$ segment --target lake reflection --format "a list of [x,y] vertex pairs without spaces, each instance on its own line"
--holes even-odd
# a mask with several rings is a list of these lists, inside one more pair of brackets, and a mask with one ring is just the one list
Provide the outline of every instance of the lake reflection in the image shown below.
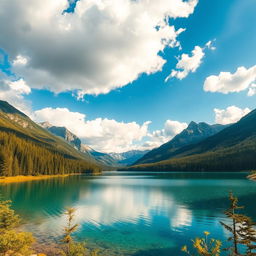
[[245,179],[246,174],[222,173],[207,174],[187,173],[156,174],[120,173],[108,173],[102,176],[95,177],[79,176],[5,185],[0,187],[1,192],[5,198],[13,200],[15,209],[19,212],[26,221],[23,228],[33,232],[40,240],[57,239],[61,236],[66,220],[64,215],[65,207],[75,207],[77,211],[76,221],[81,225],[76,235],[77,239],[86,240],[88,245],[112,250],[114,254],[139,255],[182,255],[179,248],[185,243],[189,243],[190,239],[201,234],[205,230],[210,231],[212,235],[218,238],[224,238],[226,235],[224,229],[219,225],[219,221],[224,219],[223,211],[228,205],[227,194],[231,190],[240,198],[241,204],[245,205],[247,213],[251,216],[255,217],[255,209],[251,202],[256,198],[256,183]]

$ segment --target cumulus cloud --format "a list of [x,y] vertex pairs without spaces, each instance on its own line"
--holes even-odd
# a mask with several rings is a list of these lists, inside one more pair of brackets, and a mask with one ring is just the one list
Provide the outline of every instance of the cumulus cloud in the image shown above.
[[123,123],[125,122],[118,122],[114,120],[98,118],[93,120],[86,120],[86,115],[76,112],[72,112],[65,108],[46,108],[39,110],[35,111],[35,119],[38,121],[47,121],[54,125],[59,126],[64,126],[83,140],[83,142],[92,147],[96,150],[104,152],[121,152],[130,150],[133,146],[133,142],[140,141],[148,132],[148,126],[150,123],[149,121],[144,123],[140,125],[135,122]]
[[23,79],[14,80],[14,81],[10,80],[5,76],[3,75],[4,79],[0,79],[0,99],[6,101],[7,101],[15,107],[26,114],[29,115],[31,114],[30,103],[24,99],[24,95],[28,95],[31,91],[30,87],[29,87]]
[[135,149],[142,150],[151,149],[160,145],[168,141],[187,127],[187,124],[171,120],[166,121],[163,129],[150,132],[148,128],[150,121],[145,122],[141,125],[135,122],[119,122],[115,120],[111,120],[106,118],[97,118],[93,120],[87,120],[86,115],[78,112],[73,112],[66,108],[46,108],[35,111],[34,119],[38,122],[47,121],[56,126],[63,126],[67,128],[72,132],[82,139],[83,143],[84,143],[98,151],[111,153],[112,152],[123,152]]
[[215,114],[215,121],[216,123],[225,125],[226,124],[234,123],[240,120],[240,119],[251,111],[249,108],[246,108],[242,109],[238,107],[234,106],[230,106],[225,109],[219,109],[215,108],[214,110]]
[[202,62],[202,60],[205,55],[205,49],[207,48],[213,50],[215,50],[215,48],[212,41],[208,41],[204,47],[195,46],[190,55],[188,54],[182,54],[182,55],[178,57],[178,62],[176,65],[176,69],[173,69],[170,74],[164,81],[168,81],[170,78],[175,77],[181,80],[185,78],[189,73],[194,72],[198,69]]
[[219,75],[212,75],[206,78],[205,82],[204,83],[204,89],[205,91],[214,92],[218,92],[226,94],[236,92],[240,92],[249,89],[248,96],[252,96],[254,93],[255,88],[255,84],[252,83],[256,81],[256,65],[250,68],[246,69],[246,68],[242,66],[238,68],[237,69],[235,73],[226,72],[222,72],[221,71]]
[[248,91],[247,95],[250,97],[256,95],[256,84],[253,83],[253,85],[252,83]]
[[77,2],[74,11],[70,13],[64,12],[69,6],[68,0],[47,0],[43,1],[39,0],[0,0],[0,10],[4,10],[0,16],[0,46],[8,53],[16,75],[22,77],[34,88],[47,88],[55,92],[71,90],[79,90],[79,95],[86,94],[93,94],[108,93],[110,90],[124,86],[137,79],[139,75],[143,73],[150,74],[161,70],[166,60],[158,54],[168,47],[180,46],[176,38],[184,29],[176,29],[169,22],[169,18],[187,17],[192,14],[199,0],[164,0],[154,1],[142,0],[138,1],[124,0],[81,0]]
[[164,125],[164,128],[160,130],[153,131],[153,132],[148,134],[149,138],[149,140],[145,142],[143,146],[145,147],[145,149],[149,148],[153,148],[158,147],[164,143],[168,142],[170,140],[176,135],[180,133],[182,131],[187,128],[188,124],[183,122],[175,121],[171,120],[167,120]]

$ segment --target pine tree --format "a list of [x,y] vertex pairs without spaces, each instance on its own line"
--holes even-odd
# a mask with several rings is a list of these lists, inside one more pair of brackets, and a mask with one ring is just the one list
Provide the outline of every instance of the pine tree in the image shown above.
[[231,237],[229,237],[228,241],[232,241],[233,243],[233,247],[229,248],[227,248],[227,250],[231,250],[232,254],[235,255],[239,255],[238,246],[238,225],[240,222],[239,214],[236,212],[244,207],[240,206],[238,206],[238,199],[235,197],[234,196],[232,192],[230,192],[229,197],[230,203],[230,207],[225,211],[225,215],[230,219],[231,219],[232,223],[231,225],[226,224],[222,222],[220,222],[224,227],[227,230],[232,234]]
[[73,242],[72,235],[77,229],[78,228],[78,224],[73,224],[73,222],[75,214],[75,208],[68,208],[65,214],[66,214],[68,219],[67,224],[67,225],[64,230],[64,237],[62,241],[67,244],[67,255],[70,255],[71,250],[71,246]]
[[245,245],[247,249],[246,250],[246,255],[249,256],[256,256],[256,231],[254,227],[255,227],[256,223],[254,223],[250,217],[244,215],[240,215],[240,219],[239,221],[240,223],[238,231],[239,239],[239,243]]
[[231,255],[243,255],[239,253],[238,246],[239,244],[244,245],[245,245],[247,249],[245,255],[248,256],[256,256],[256,234],[255,225],[256,223],[253,222],[251,218],[243,214],[239,213],[239,209],[240,210],[244,208],[243,206],[238,206],[238,198],[234,196],[232,192],[231,191],[229,197],[230,203],[230,207],[225,213],[228,218],[231,219],[232,223],[231,225],[228,225],[222,222],[220,222],[224,227],[225,229],[229,231],[233,235],[227,240],[233,242],[233,247],[229,248],[226,249],[230,251],[231,251]]
[[17,157],[14,157],[13,164],[13,176],[15,176],[19,175],[19,165]]

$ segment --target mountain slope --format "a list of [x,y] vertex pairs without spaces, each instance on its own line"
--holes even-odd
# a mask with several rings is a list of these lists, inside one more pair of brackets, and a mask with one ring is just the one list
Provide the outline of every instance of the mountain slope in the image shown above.
[[180,149],[175,152],[175,157],[170,159],[149,164],[136,165],[128,170],[136,170],[179,171],[243,171],[256,169],[256,109],[244,117],[238,122],[232,125],[196,144],[186,146]]
[[0,171],[0,175],[14,175],[12,165],[15,165],[15,169],[20,170],[15,172],[15,175],[20,174],[46,174],[63,172],[61,173],[99,169],[99,165],[90,157],[78,151],[62,139],[53,135],[35,123],[23,113],[4,101],[0,101]]
[[133,150],[121,153],[105,153],[96,151],[93,149],[87,146],[82,144],[81,148],[82,152],[84,150],[88,152],[98,161],[106,165],[117,167],[130,165],[131,164],[148,152],[148,151]]
[[206,138],[211,136],[217,133],[227,126],[221,125],[210,125],[206,123],[202,122],[198,124],[192,121],[187,128],[182,131],[181,133],[177,135],[171,140],[158,148],[152,150],[143,156],[142,158],[135,162],[135,164],[140,164],[157,162],[175,157],[177,150],[185,146],[196,143],[205,139]]
[[99,152],[86,145],[82,144],[81,147],[81,151],[89,154],[95,159],[99,162],[103,164],[104,165],[115,167],[116,167],[120,166],[114,158],[112,157],[107,153]]
[[49,122],[41,122],[43,123],[39,123],[39,125],[47,130],[53,134],[57,136],[61,137],[68,142],[74,146],[79,150],[81,149],[81,141],[76,135],[71,132],[65,127],[60,127],[51,125]]
[[62,138],[66,141],[72,145],[77,149],[83,153],[98,161],[100,164],[116,167],[126,165],[130,165],[141,157],[146,153],[149,151],[144,151],[134,150],[122,153],[107,153],[99,152],[84,144],[82,144],[81,140],[74,134],[71,132],[65,127],[60,127],[51,125],[49,122],[43,122],[38,124],[45,129],[53,134]]
[[130,165],[137,161],[138,159],[142,158],[145,154],[149,152],[149,150],[131,150],[126,152],[120,153],[110,153],[109,155],[116,160],[118,164],[123,165]]

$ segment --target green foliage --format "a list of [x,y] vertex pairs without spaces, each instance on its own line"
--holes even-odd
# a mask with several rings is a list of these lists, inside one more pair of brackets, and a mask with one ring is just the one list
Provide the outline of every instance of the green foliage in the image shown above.
[[62,139],[50,133],[35,123],[24,114],[16,109],[5,101],[0,101],[0,176],[33,175],[46,174],[50,175],[55,174],[65,174],[79,172],[98,172],[101,167],[90,155],[79,151]]
[[20,221],[20,220],[19,216],[15,214],[14,209],[13,211],[10,207],[11,205],[11,201],[0,201],[0,232],[3,230],[9,230],[14,228],[17,227]]
[[252,219],[244,215],[241,215],[239,220],[240,224],[238,229],[239,243],[245,245],[247,249],[246,250],[246,255],[251,256],[255,256],[256,254],[256,231],[254,227],[255,227],[256,223],[252,221]]
[[[220,256],[222,251],[228,252],[230,256],[256,256],[256,232],[255,227],[256,223],[253,222],[252,219],[247,216],[238,212],[244,207],[238,205],[238,198],[233,195],[231,192],[229,195],[230,207],[225,211],[225,215],[231,220],[231,224],[220,222],[224,227],[231,235],[228,239],[229,242],[233,242],[231,246],[227,248],[221,249],[222,242],[218,240],[214,239],[208,239],[209,232],[204,232],[205,236],[204,238],[197,238],[194,240],[192,240],[193,246],[199,255],[206,256]],[[182,249],[183,252],[191,256],[193,256],[185,245]],[[239,250],[239,245],[245,246],[246,251],[243,255]]]
[[[206,256],[220,256],[221,249],[221,245],[222,245],[221,241],[214,239],[209,239],[208,237],[210,233],[206,231],[204,233],[205,237],[201,238],[197,238],[194,240],[192,240],[193,244],[193,246],[199,255]],[[187,248],[187,246],[183,246],[182,251],[191,256],[193,255]]]
[[37,144],[32,141],[26,139],[22,139],[11,133],[1,132],[0,130],[0,176],[30,175],[36,175],[40,174],[44,175],[65,174],[77,172],[94,172],[98,167],[84,160],[72,158],[53,150],[48,149],[46,146]]
[[231,225],[228,225],[222,222],[220,222],[224,227],[224,228],[232,234],[231,237],[229,237],[228,241],[232,241],[233,243],[233,247],[229,248],[226,249],[228,249],[235,255],[239,254],[238,253],[238,242],[239,244],[238,237],[238,226],[241,222],[241,215],[237,213],[238,210],[243,208],[242,206],[238,206],[238,198],[234,197],[233,193],[231,191],[229,197],[230,203],[230,207],[225,211],[225,215],[230,219],[231,219],[232,223]]
[[73,242],[72,236],[71,236],[77,229],[78,228],[78,224],[73,224],[73,222],[75,215],[75,208],[68,208],[66,212],[65,213],[67,216],[67,225],[64,229],[64,237],[62,241],[67,244],[69,244]]
[[31,255],[32,251],[31,249],[31,245],[35,240],[32,235],[31,233],[23,232],[18,232],[14,230],[7,230],[2,232],[1,231],[0,240],[0,255],[5,255],[8,251],[8,255],[20,255],[26,256]]
[[[138,171],[248,171],[256,169],[256,160],[255,156],[256,148],[256,110],[254,110],[235,124],[234,124],[218,133],[198,143],[192,144],[178,149],[166,158],[161,158],[162,161],[155,162],[150,164],[144,164],[132,166],[127,170]],[[166,150],[163,150],[162,154],[165,154]]]
[[231,225],[225,224],[227,223],[220,222],[224,227],[227,231],[231,233],[231,236],[227,239],[233,243],[233,246],[226,248],[232,255],[243,255],[239,253],[238,246],[239,244],[244,245],[245,245],[247,249],[245,255],[251,256],[256,255],[256,232],[255,227],[254,229],[255,224],[252,220],[252,219],[247,216],[240,213],[239,211],[245,207],[239,206],[238,205],[238,198],[234,196],[232,192],[231,191],[229,197],[230,203],[230,207],[225,211],[225,215],[230,219],[231,219]]
[[87,251],[84,244],[82,243],[75,242],[71,242],[70,245],[69,250],[69,254],[67,255],[72,256],[83,256],[87,254]]
[[73,224],[76,210],[75,208],[68,208],[66,212],[65,213],[67,217],[67,225],[64,229],[64,236],[62,240],[61,241],[65,243],[65,246],[63,252],[62,250],[62,255],[65,256],[97,256],[98,252],[98,250],[94,250],[90,252],[87,250],[84,243],[75,242],[72,237],[72,234],[77,230],[78,226],[78,224]]
[[14,210],[11,209],[11,201],[0,201],[0,255],[11,255],[16,256],[21,255],[25,256],[30,255],[32,251],[31,246],[35,240],[31,234],[26,232],[19,232],[15,230],[19,224],[20,220],[19,216],[15,214]]
[[62,240],[66,245],[66,250],[65,248],[64,254],[68,256],[83,256],[85,253],[85,248],[81,243],[77,243],[73,241],[72,234],[77,230],[78,226],[78,224],[73,224],[74,219],[75,215],[75,208],[68,208],[66,212],[65,213],[67,216],[67,225],[64,229],[64,236]]

